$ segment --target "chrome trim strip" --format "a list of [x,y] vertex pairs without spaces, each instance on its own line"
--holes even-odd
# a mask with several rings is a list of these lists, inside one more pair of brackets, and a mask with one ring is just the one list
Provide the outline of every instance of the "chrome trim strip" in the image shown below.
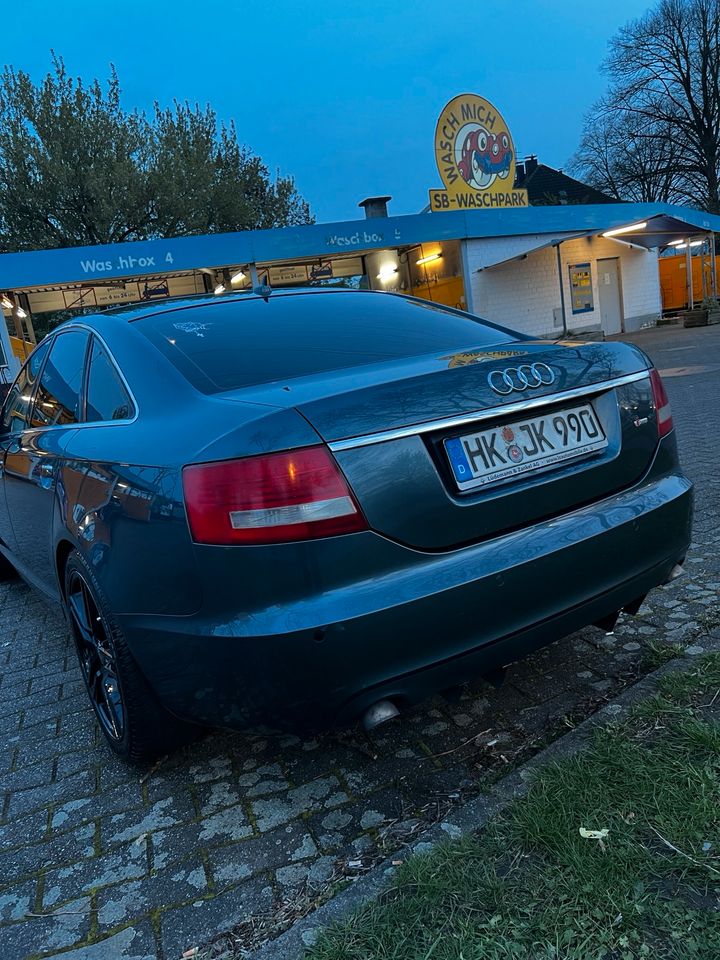
[[456,417],[426,422],[386,431],[331,442],[327,445],[334,452],[405,438],[438,430],[451,429],[468,424],[504,416],[519,411],[531,410],[555,402],[573,399],[604,391],[638,381],[649,377],[650,370],[643,371],[543,396],[501,405]]

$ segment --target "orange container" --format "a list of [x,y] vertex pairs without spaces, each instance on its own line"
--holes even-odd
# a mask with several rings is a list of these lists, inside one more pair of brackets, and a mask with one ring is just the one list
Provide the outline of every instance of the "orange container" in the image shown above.
[[[663,312],[685,309],[688,305],[686,271],[686,255],[680,255],[659,257],[659,275]],[[693,298],[695,303],[699,305],[703,298],[702,268],[703,262],[702,258],[698,256],[692,256],[693,285]],[[706,280],[706,290],[711,291],[710,260],[707,256],[705,260]],[[716,274],[720,279],[720,254],[716,259]]]

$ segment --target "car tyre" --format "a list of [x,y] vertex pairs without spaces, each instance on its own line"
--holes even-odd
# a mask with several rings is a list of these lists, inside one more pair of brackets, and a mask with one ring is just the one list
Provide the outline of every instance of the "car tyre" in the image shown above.
[[189,741],[199,734],[202,728],[175,718],[158,701],[132,655],[119,626],[90,567],[78,551],[72,551],[64,568],[65,604],[74,639],[81,670],[91,704],[107,742],[114,752],[127,761],[134,763],[152,760]]
[[8,559],[2,554],[0,554],[0,582],[5,582],[18,579],[19,575],[16,569]]

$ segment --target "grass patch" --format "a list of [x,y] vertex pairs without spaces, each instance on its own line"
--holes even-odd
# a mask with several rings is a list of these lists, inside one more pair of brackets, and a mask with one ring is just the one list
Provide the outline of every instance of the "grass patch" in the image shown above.
[[683,655],[685,647],[678,643],[665,643],[654,640],[651,640],[647,643],[643,658],[643,668],[647,671],[656,669],[668,662]]
[[[625,722],[600,730],[586,753],[543,769],[529,792],[479,836],[448,843],[426,855],[413,857],[399,870],[394,887],[378,902],[365,907],[349,921],[326,932],[306,956],[312,960],[592,960],[718,960],[720,948],[720,655],[709,656],[695,664],[691,670],[662,677],[657,694],[636,708]],[[604,840],[582,838],[580,828],[609,831]]]

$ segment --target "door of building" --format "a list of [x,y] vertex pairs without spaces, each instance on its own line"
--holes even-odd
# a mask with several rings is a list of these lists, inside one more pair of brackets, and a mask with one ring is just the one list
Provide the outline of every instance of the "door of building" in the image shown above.
[[599,300],[602,328],[606,335],[621,333],[623,329],[623,313],[619,257],[597,260]]

